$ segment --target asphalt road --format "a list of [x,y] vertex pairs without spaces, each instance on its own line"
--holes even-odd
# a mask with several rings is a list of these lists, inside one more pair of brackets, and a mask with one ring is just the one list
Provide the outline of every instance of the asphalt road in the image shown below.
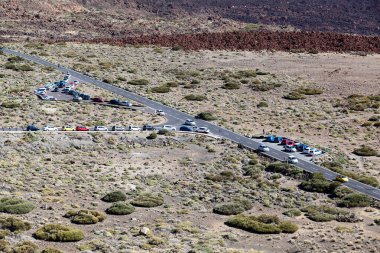
[[[168,120],[167,124],[177,125],[182,123],[187,119],[192,119],[196,122],[198,127],[208,127],[212,133],[224,138],[240,144],[250,149],[256,150],[262,141],[249,138],[226,129],[206,121],[196,119],[192,116],[186,113],[164,105],[158,102],[148,99],[144,97],[115,86],[95,79],[73,70],[49,62],[35,56],[28,55],[12,50],[4,48],[0,49],[6,53],[12,54],[42,65],[52,67],[64,73],[68,72],[74,77],[88,83],[93,83],[99,87],[142,104],[157,110],[159,109],[164,111]],[[318,166],[311,162],[306,158],[298,157],[299,162],[298,162],[297,166],[311,173],[319,172],[324,174],[325,178],[333,181],[338,174],[325,168]],[[365,194],[375,199],[380,200],[380,189],[367,185],[352,179],[343,184],[350,188]],[[272,147],[266,155],[281,161],[283,161],[287,154],[283,152],[281,146],[277,149]]]

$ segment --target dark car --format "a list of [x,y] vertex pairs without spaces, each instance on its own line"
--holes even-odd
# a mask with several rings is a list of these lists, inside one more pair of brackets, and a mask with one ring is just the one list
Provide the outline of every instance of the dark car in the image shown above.
[[59,88],[57,87],[56,87],[51,91],[54,92],[59,92]]
[[28,125],[27,127],[27,131],[39,131],[40,129],[33,125]]
[[180,127],[179,130],[179,131],[183,131],[192,132],[194,131],[194,128],[190,126],[184,125]]
[[81,94],[81,96],[83,99],[84,100],[91,100],[91,96],[86,94]]
[[108,102],[111,104],[116,105],[120,105],[120,101],[115,99],[113,99]]
[[142,130],[145,131],[154,131],[155,130],[154,126],[150,125],[143,125],[143,126]]
[[99,97],[95,97],[94,99],[93,97],[93,102],[104,102],[104,100],[103,99]]

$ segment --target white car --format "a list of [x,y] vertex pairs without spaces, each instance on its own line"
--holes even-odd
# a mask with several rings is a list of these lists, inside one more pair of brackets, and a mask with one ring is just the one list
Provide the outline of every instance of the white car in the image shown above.
[[196,132],[200,133],[204,133],[207,134],[211,131],[206,127],[200,127],[196,129]]
[[49,126],[45,126],[43,129],[43,131],[58,131],[58,128],[57,127]]
[[48,91],[47,90],[44,86],[43,88],[39,88],[34,91],[34,93],[38,95],[43,94],[44,94]]
[[303,154],[309,154],[312,149],[313,148],[307,147],[303,149],[305,150],[302,151]]
[[97,131],[108,131],[108,128],[105,126],[95,126],[94,130]]
[[129,107],[133,106],[133,104],[131,102],[127,101],[123,101],[119,103],[121,104],[119,105],[123,105]]
[[322,153],[322,151],[314,148],[315,149],[311,149],[309,153],[309,155],[313,156],[316,155],[314,156],[318,155],[321,155]]
[[156,114],[160,116],[165,116],[165,112],[161,110],[156,110]]
[[141,128],[138,126],[129,126],[128,129],[130,131],[141,131]]
[[171,131],[176,131],[176,127],[175,127],[171,125],[165,125],[161,128],[164,129]]
[[295,146],[291,146],[287,145],[285,147],[285,151],[288,152],[296,152],[297,150]]
[[264,152],[269,152],[269,147],[264,144],[261,144],[258,149],[259,151]]
[[298,159],[294,156],[290,155],[292,156],[288,156],[288,158],[287,162],[293,164],[297,164],[298,163]]
[[195,126],[196,126],[196,124],[193,120],[189,119],[186,119],[185,123],[184,124],[184,125]]
[[79,81],[78,80],[74,80],[73,82],[75,85],[79,84]]

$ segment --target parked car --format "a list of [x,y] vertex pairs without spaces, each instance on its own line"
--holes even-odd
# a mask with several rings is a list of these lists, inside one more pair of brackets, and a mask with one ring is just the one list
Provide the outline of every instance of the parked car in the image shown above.
[[288,139],[289,138],[283,137],[282,142],[281,140],[281,145],[286,145],[286,143]]
[[259,148],[258,149],[259,151],[264,152],[269,152],[269,147],[268,146],[264,144],[260,144]]
[[166,115],[164,111],[162,110],[156,110],[156,114],[160,116],[165,116]]
[[55,84],[53,83],[47,83],[47,85],[46,83],[44,87],[48,90],[49,90],[55,87]]
[[196,124],[193,120],[189,119],[186,119],[185,123],[184,124],[184,125],[195,126],[196,126]]
[[180,125],[179,131],[192,132],[194,131],[193,127],[188,125],[182,125],[181,127]]
[[73,82],[76,86],[77,84],[78,86],[79,82],[78,80],[74,80]]
[[58,128],[57,127],[49,126],[45,126],[43,129],[43,131],[58,131]]
[[125,128],[120,126],[114,126],[110,129],[112,129],[112,131],[125,131]]
[[130,107],[134,105],[130,102],[126,101],[120,101],[119,104],[125,106]]
[[41,130],[37,127],[33,125],[28,125],[27,127],[27,131],[38,131]]
[[285,151],[288,152],[296,152],[297,151],[295,146],[291,146],[287,145],[285,147]]
[[109,103],[115,105],[119,105],[120,103],[120,101],[115,99],[113,99],[109,101]]
[[51,91],[54,92],[59,92],[59,88],[57,87],[56,87]]
[[308,154],[308,155],[312,156],[321,155],[322,153],[322,151],[314,148],[310,150]]
[[295,142],[293,140],[287,139],[286,138],[285,145],[290,146],[294,146],[295,144]]
[[288,159],[287,162],[293,164],[297,164],[298,163],[298,159],[294,156],[290,155],[289,157],[288,155]]
[[176,127],[171,125],[165,125],[161,128],[164,129],[171,131],[176,131]]
[[74,96],[73,99],[73,101],[78,102],[82,101],[83,100],[82,97],[76,96]]
[[305,147],[302,152],[304,154],[309,154],[312,148],[310,147]]
[[45,94],[47,91],[48,90],[44,87],[40,88],[39,88],[34,91],[34,93],[38,95],[41,94]]
[[128,131],[141,131],[141,128],[138,126],[129,126],[128,129]]
[[57,100],[55,97],[51,96],[46,96],[45,95],[44,100],[55,101]]
[[76,129],[74,130],[79,131],[88,131],[91,130],[87,127],[83,126],[76,126]]
[[108,128],[105,126],[95,126],[94,130],[97,131],[108,131]]
[[79,94],[79,92],[73,89],[70,89],[68,92],[68,94],[74,96],[78,96]]
[[72,88],[70,87],[66,87],[62,89],[62,93],[66,93],[70,92],[71,89],[72,91]]
[[269,135],[266,137],[266,141],[270,142],[274,142],[275,136],[271,135]]
[[308,147],[306,144],[300,143],[297,145],[296,146],[297,151],[303,152],[305,148],[309,148]]
[[151,125],[143,125],[143,126],[142,130],[145,131],[154,131],[155,129],[155,127]]
[[68,126],[63,126],[62,129],[62,131],[74,131],[75,130],[74,127]]
[[337,175],[336,177],[336,181],[343,182],[348,182],[349,180],[350,179],[346,176],[342,175]]
[[281,143],[283,138],[280,136],[275,136],[275,137],[273,141],[275,143]]
[[104,102],[104,100],[100,97],[96,97],[92,99],[94,103],[95,102]]
[[84,100],[91,100],[91,96],[86,94],[81,94],[81,96],[83,99]]
[[196,129],[196,132],[200,133],[204,133],[207,134],[211,131],[206,127],[200,127]]

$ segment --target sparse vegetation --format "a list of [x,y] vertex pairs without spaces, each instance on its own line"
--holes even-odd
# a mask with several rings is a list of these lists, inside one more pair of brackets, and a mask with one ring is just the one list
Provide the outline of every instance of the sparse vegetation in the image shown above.
[[302,212],[298,209],[292,209],[288,210],[282,213],[285,215],[289,217],[294,217],[301,216],[302,214]]
[[167,93],[171,91],[170,87],[166,85],[162,85],[160,86],[152,87],[151,90],[151,92],[156,93]]
[[349,213],[348,212],[342,209],[323,205],[319,206],[311,205],[302,209],[303,212],[305,212],[307,217],[312,220],[318,222],[326,222],[334,220],[336,220],[338,216],[342,215],[346,215]]
[[314,192],[326,193],[330,193],[334,191],[340,184],[341,183],[335,182],[331,182],[325,179],[322,173],[315,173],[311,175],[311,177],[307,180],[302,182],[300,185],[301,188],[307,191]]
[[270,172],[279,173],[284,174],[282,175],[289,176],[295,178],[301,178],[304,173],[303,170],[293,165],[280,162],[276,162],[269,164],[265,169]]
[[0,229],[4,231],[5,230],[12,232],[17,232],[15,233],[26,231],[30,229],[31,229],[31,224],[28,222],[21,220],[18,218],[10,216],[0,216]]
[[365,194],[357,193],[352,193],[343,197],[338,203],[339,206],[344,207],[352,208],[353,207],[365,207],[369,206],[372,202],[372,199],[366,195]]
[[81,230],[73,228],[69,226],[66,226],[58,224],[47,224],[37,230],[34,234],[34,236],[36,239],[48,241],[65,242],[75,242],[84,239],[84,234]]
[[306,95],[296,92],[292,91],[294,92],[290,92],[289,94],[283,96],[283,98],[290,100],[299,100],[307,98],[304,96]]
[[145,79],[133,79],[135,80],[131,80],[127,82],[128,84],[133,85],[141,86],[145,86],[149,84],[149,81]]
[[164,205],[164,200],[162,196],[150,193],[141,193],[141,194],[134,198],[131,202],[132,205],[139,207],[154,207],[161,206],[163,203]]
[[191,95],[186,95],[185,98],[186,100],[193,101],[202,101],[206,99],[206,96],[202,95],[201,95],[189,94]]
[[231,90],[240,89],[241,84],[238,82],[234,80],[227,80],[222,87],[224,89]]
[[250,201],[246,200],[240,200],[236,201],[218,204],[213,208],[213,212],[218,214],[227,215],[234,215],[239,214],[252,208],[252,204]]

